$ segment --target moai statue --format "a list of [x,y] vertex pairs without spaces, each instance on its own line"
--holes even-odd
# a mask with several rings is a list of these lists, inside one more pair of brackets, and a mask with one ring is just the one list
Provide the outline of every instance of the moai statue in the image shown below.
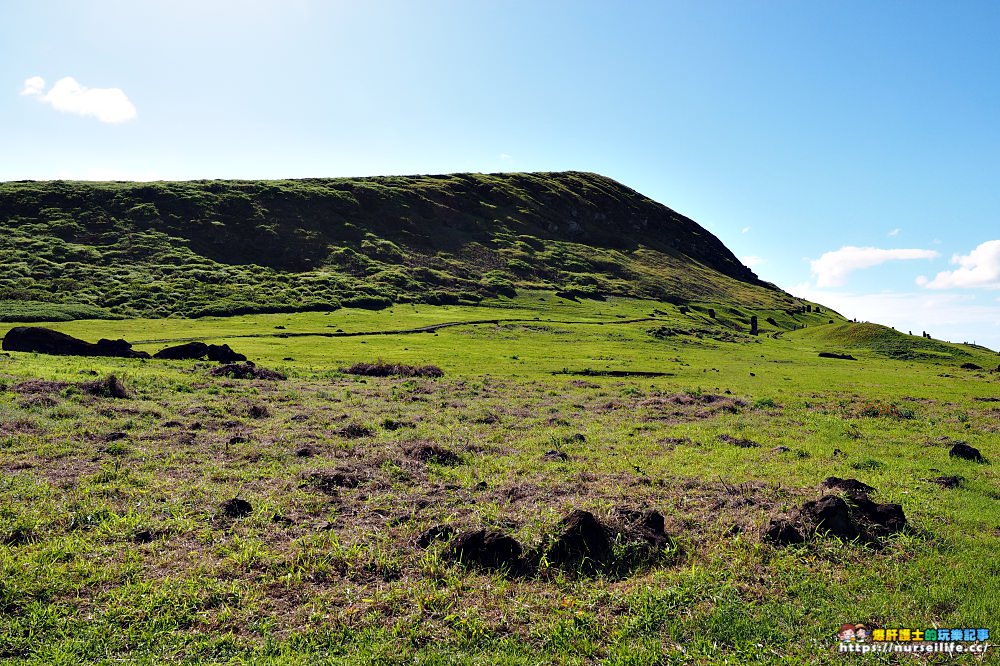
[[[812,312],[812,306],[808,304],[804,307],[806,307],[806,312],[808,313]],[[818,308],[817,311],[818,313]]]
[[756,336],[758,333],[758,319],[756,315],[750,317],[750,334]]
[[708,314],[711,319],[715,319],[716,318],[716,314],[715,310],[710,308],[708,311]]

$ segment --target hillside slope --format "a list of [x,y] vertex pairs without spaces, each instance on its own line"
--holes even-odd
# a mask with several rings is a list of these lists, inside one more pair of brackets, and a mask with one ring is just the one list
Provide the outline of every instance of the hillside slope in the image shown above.
[[[680,302],[691,300],[735,302],[751,307],[791,309],[801,302],[755,276],[715,236],[690,219],[610,179],[592,173],[556,173],[424,176],[278,181],[202,181],[150,183],[0,182],[0,253],[6,258],[0,276],[0,300],[9,312],[37,312],[39,302],[63,304],[83,312],[150,316],[223,314],[328,309],[344,306],[381,307],[394,302],[460,303],[529,288],[563,289],[580,296],[622,295]],[[50,319],[61,308],[40,308]]]
[[861,323],[839,322],[833,324],[808,327],[795,332],[793,336],[810,342],[821,348],[825,346],[832,350],[863,350],[875,353],[888,358],[903,360],[930,360],[947,361],[962,360],[980,352],[992,353],[987,348],[956,344],[904,333],[883,325],[865,322]]

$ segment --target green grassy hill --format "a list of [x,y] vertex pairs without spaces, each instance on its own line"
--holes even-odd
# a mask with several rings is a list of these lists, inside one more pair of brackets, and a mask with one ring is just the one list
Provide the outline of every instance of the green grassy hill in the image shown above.
[[902,360],[966,360],[984,348],[971,345],[950,343],[900,332],[892,328],[872,323],[839,322],[823,326],[812,327],[798,331],[795,335],[820,347],[828,347],[827,351],[850,350],[862,350],[871,352],[887,357]]
[[78,316],[192,316],[330,310],[343,306],[378,308],[405,301],[434,304],[475,303],[484,298],[532,288],[561,290],[577,297],[627,296],[673,302],[710,301],[786,311],[802,303],[755,276],[718,239],[695,222],[610,179],[591,173],[484,174],[271,181],[204,181],[148,183],[0,182],[0,253],[6,258],[0,276],[0,318],[11,321],[72,319]]

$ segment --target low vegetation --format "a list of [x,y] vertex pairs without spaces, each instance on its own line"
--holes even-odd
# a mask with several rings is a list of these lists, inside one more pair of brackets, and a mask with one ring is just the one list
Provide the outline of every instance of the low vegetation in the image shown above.
[[[862,327],[829,313],[753,310],[720,302],[676,304],[620,298],[568,300],[543,291],[466,307],[421,305],[192,320],[85,320],[45,324],[85,340],[124,338],[149,353],[192,338],[233,345],[251,362],[224,365],[195,360],[59,357],[11,351],[0,358],[0,658],[10,663],[606,663],[841,663],[834,636],[844,622],[879,626],[989,626],[1000,613],[995,553],[1000,544],[996,521],[999,375],[959,365],[996,366],[995,352],[934,341],[937,352],[899,361],[871,344]],[[380,333],[464,321],[480,322],[394,335]],[[833,348],[858,359],[847,363],[818,355]],[[758,336],[746,333],[750,314],[761,321]]]

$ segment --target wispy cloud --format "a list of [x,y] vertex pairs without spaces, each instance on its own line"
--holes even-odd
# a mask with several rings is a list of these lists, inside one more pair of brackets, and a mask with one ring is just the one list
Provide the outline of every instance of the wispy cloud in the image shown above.
[[894,326],[902,332],[918,335],[925,331],[937,338],[960,342],[973,341],[1000,349],[1000,304],[981,304],[972,294],[905,292],[858,293],[849,291],[819,289],[808,283],[792,286],[788,291],[795,295],[830,307],[847,317]]
[[103,123],[122,123],[136,118],[137,114],[136,108],[120,88],[89,88],[80,84],[73,77],[66,77],[59,80],[45,93],[46,82],[43,78],[36,76],[25,80],[21,95],[34,97],[60,111],[87,117],[93,117]]
[[937,251],[918,249],[883,249],[871,247],[844,246],[838,250],[825,253],[818,259],[810,261],[811,272],[816,278],[816,284],[819,288],[840,286],[845,283],[848,275],[855,271],[876,266],[891,261],[921,259],[932,259],[938,256]]
[[750,226],[746,226],[741,229],[741,233],[745,234],[752,230]]
[[762,257],[755,255],[750,255],[748,256],[740,257],[741,262],[748,267],[752,268],[760,265],[766,262]]
[[980,244],[967,255],[953,255],[951,262],[960,267],[952,271],[939,272],[932,281],[922,276],[918,278],[917,283],[930,289],[973,288],[982,288],[995,289],[1000,288],[1000,240],[991,240]]
[[892,237],[897,237],[901,233],[901,229],[899,228],[895,228],[893,229],[887,233],[887,236]]

